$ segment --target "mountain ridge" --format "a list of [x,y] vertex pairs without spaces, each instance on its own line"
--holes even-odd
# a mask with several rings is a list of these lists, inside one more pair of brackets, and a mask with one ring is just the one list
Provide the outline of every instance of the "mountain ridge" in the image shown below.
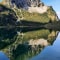
[[[22,20],[29,20],[30,21],[31,20],[31,21],[38,21],[39,22],[38,20],[40,20],[40,21],[42,20],[43,22],[45,20],[47,21],[47,20],[50,21],[51,20],[51,21],[58,21],[58,17],[55,11],[54,10],[51,6],[47,6],[42,2],[38,0],[18,0],[18,1],[17,0],[9,0],[6,2],[6,0],[5,0],[5,5],[7,5],[9,8],[13,9],[18,17],[18,19],[20,21],[22,16],[23,18]],[[24,2],[23,1],[24,1]],[[33,4],[32,4],[33,3]],[[8,4],[8,5],[7,4]],[[30,5],[29,5],[30,4]],[[40,14],[40,15],[39,14]],[[30,16],[31,15],[31,16]],[[41,17],[42,16],[42,17]],[[45,16],[46,16],[46,17]],[[44,17],[45,17],[45,18]],[[48,19],[47,19],[48,18]],[[47,22],[46,22],[47,23]]]

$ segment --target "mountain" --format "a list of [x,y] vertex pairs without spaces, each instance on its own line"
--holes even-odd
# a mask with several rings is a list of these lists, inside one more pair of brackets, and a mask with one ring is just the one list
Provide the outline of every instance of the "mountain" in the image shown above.
[[15,2],[16,6],[21,7],[29,7],[34,6],[38,6],[38,5],[40,2],[40,0],[11,0],[11,3],[14,4]]
[[21,6],[23,8],[24,7],[37,6],[38,6],[38,5],[40,2],[40,0],[3,0],[1,3],[7,6],[7,4],[11,6],[15,5],[14,4],[18,7],[20,8]]
[[[26,46],[23,45],[23,46],[19,44],[23,42],[24,44],[26,40],[27,41],[31,39],[29,38],[34,39],[36,38],[36,39],[41,37],[41,38],[45,37],[44,38],[48,40],[48,39],[52,39],[51,34],[52,36],[52,32],[47,30],[45,32],[44,28],[43,30],[34,31],[35,32],[32,31],[31,33],[31,29],[34,30],[33,29],[37,30],[38,26],[40,30],[41,27],[39,26],[42,26],[42,23],[44,27],[46,23],[51,23],[57,21],[58,21],[58,16],[57,15],[52,6],[47,6],[42,2],[38,0],[3,0],[3,3],[0,3],[4,5],[0,5],[0,28],[1,28],[1,26],[4,28],[4,26],[7,26],[6,29],[2,29],[0,29],[0,44],[0,49],[6,53],[7,55],[7,56],[11,57],[11,55],[14,56],[16,55],[17,57],[19,53],[20,54],[23,50],[24,51],[25,48],[26,50]],[[22,26],[20,25],[21,23],[24,27],[20,28],[17,28],[15,29],[16,28],[10,29],[9,28],[14,26],[15,28],[16,26],[18,27]],[[53,40],[48,41],[50,42],[52,41],[55,40],[56,34],[56,32],[55,35],[53,34],[54,37]],[[20,33],[20,31],[23,32],[21,31],[26,31],[26,34]],[[52,27],[53,29],[53,26],[52,26],[53,24],[51,24],[49,25],[47,26],[49,27],[51,25]],[[54,23],[55,25],[54,26],[56,25],[57,26],[56,24],[58,24],[59,26],[58,22],[56,23]],[[26,28],[25,28],[25,26],[30,26]],[[27,32],[27,30],[30,30],[30,32]],[[10,48],[11,46],[11,51],[9,50]],[[25,43],[28,44],[28,42]],[[11,52],[11,54],[8,53]],[[16,25],[18,24],[19,26]],[[34,28],[37,27],[36,29]],[[18,54],[17,52],[18,50]],[[12,58],[11,60],[13,60]],[[22,47],[24,48],[21,48]],[[30,51],[30,48],[29,49]]]
[[19,20],[30,21],[35,22],[46,23],[51,22],[58,21],[58,17],[55,11],[52,6],[47,6],[42,2],[39,0],[7,0],[9,1],[5,0],[4,0],[4,4],[7,8],[7,6],[11,9],[13,9],[16,14],[16,16],[19,18],[16,20],[21,21]]
[[[14,5],[14,9],[17,13],[18,16],[19,14],[19,18],[22,14],[23,16],[23,20],[31,21],[35,22],[48,23],[46,22],[57,21],[58,19],[58,17],[55,11],[52,6],[46,6],[44,3],[39,0],[17,0],[19,1],[15,0],[12,0],[12,4],[11,2],[12,6],[11,4],[12,8]],[[19,11],[20,8],[21,11]],[[24,1],[24,2],[23,3],[23,1]]]

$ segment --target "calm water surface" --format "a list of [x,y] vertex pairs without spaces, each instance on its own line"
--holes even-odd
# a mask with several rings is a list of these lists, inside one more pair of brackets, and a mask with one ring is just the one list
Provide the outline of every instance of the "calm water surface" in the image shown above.
[[57,37],[55,41],[52,46],[48,46],[44,48],[46,49],[42,50],[42,52],[37,55],[30,60],[60,60],[60,32],[59,32]]
[[[23,29],[24,28],[20,29],[22,28],[16,28],[12,29],[0,29],[0,51],[3,51],[1,52],[6,54],[9,59],[10,57],[10,60],[60,60],[60,33],[58,31],[45,29],[32,30],[26,29],[25,28]],[[0,59],[2,55],[0,52]],[[24,32],[24,29],[26,30]],[[7,58],[6,60],[8,60]]]

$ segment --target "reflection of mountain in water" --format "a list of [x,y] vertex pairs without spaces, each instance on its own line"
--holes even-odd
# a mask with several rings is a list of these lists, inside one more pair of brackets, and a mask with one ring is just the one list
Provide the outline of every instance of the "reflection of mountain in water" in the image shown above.
[[[17,56],[19,57],[15,60],[20,60],[18,59],[23,60],[27,60],[32,57],[38,54],[45,46],[44,44],[48,43],[47,44],[47,45],[51,45],[54,41],[56,38],[58,32],[54,31],[50,31],[46,29],[41,29],[43,30],[32,31],[24,33],[23,39],[23,43],[24,43],[26,43],[24,45],[25,47],[24,49],[23,49],[22,49],[18,47],[17,50],[16,49],[14,53],[17,52],[15,53],[19,52],[20,53],[16,54],[21,56]],[[28,48],[28,52],[26,49],[25,51],[26,48],[28,46],[29,46]],[[22,50],[26,52],[22,53],[21,55]],[[24,56],[24,58],[21,57]],[[26,44],[27,45],[25,46],[25,45]],[[42,42],[42,43],[41,44],[41,42]],[[21,51],[20,51],[20,50],[21,50]]]
[[12,30],[14,29],[9,30],[5,29],[0,29],[0,49],[1,49],[14,42],[17,35],[16,36],[16,31]]
[[[25,33],[24,31],[25,28],[16,28],[12,29],[0,29],[0,43],[3,43],[1,44],[0,45],[0,49],[4,52],[10,57],[16,57],[17,59],[17,55],[18,56],[22,59],[19,60],[24,60],[26,58],[31,57],[39,53],[45,46],[50,45],[53,43],[56,37],[58,32],[54,31],[52,31],[45,29],[36,30],[35,32],[35,30],[33,31],[29,31],[29,28],[28,30],[27,28]],[[24,58],[21,57],[24,56]],[[30,29],[32,30],[34,29]],[[22,33],[23,31],[24,33]],[[21,31],[22,29],[22,32]],[[2,48],[3,48],[3,49],[2,50]],[[19,55],[20,55],[21,56],[19,56]]]
[[29,60],[60,60],[60,31],[56,39],[53,44],[53,45],[47,47],[43,50],[42,51],[41,53]]

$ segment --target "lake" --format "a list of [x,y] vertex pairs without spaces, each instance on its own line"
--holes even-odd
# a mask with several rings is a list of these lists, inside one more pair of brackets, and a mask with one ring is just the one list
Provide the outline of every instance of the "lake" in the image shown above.
[[[11,29],[1,28],[0,31],[0,52],[1,50],[3,54],[4,53],[7,57],[8,58],[11,60],[60,60],[60,46],[59,48],[60,44],[60,32],[55,30],[49,29],[51,30],[42,28],[38,29],[33,29],[29,27],[29,28],[22,27],[20,28],[15,28]],[[0,55],[1,56],[2,56],[1,52]],[[6,60],[8,60],[7,58]]]

